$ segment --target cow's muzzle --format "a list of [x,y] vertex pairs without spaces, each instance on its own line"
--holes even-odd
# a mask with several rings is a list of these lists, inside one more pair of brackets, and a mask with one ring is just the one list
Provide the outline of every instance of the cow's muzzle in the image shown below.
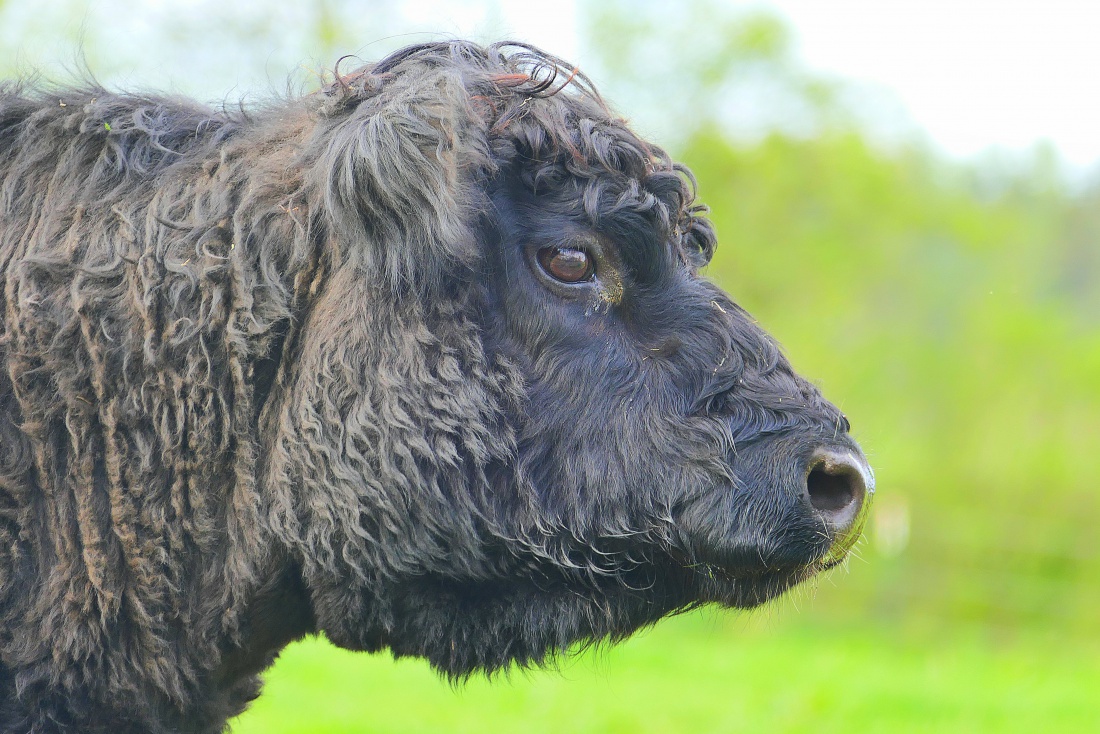
[[826,561],[842,559],[860,535],[874,491],[874,477],[871,468],[862,456],[846,448],[823,448],[816,449],[809,460],[803,485],[804,497],[814,512],[834,539]]

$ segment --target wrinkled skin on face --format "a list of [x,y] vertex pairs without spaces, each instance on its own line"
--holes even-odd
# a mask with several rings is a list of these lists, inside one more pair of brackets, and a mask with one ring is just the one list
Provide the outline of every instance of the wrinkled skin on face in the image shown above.
[[701,274],[717,244],[688,172],[613,116],[582,74],[534,48],[456,43],[414,46],[336,80],[321,92],[249,115],[215,112],[185,101],[87,90],[0,90],[0,516],[0,731],[215,732],[259,692],[257,675],[288,641],[315,632],[346,648],[422,656],[450,677],[542,662],[578,643],[619,639],[663,616],[706,603],[751,608],[842,560],[860,534],[873,479],[843,415],[793,370],[774,342],[734,301]]

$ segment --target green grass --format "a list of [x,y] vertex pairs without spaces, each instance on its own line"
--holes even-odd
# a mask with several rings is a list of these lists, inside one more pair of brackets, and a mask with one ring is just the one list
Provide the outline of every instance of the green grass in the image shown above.
[[980,632],[907,633],[796,622],[781,623],[759,617],[706,611],[667,621],[619,646],[589,652],[561,663],[557,671],[520,672],[490,681],[479,678],[457,688],[447,685],[422,662],[343,652],[316,638],[289,647],[268,675],[264,695],[233,724],[233,734],[295,732],[300,734],[362,732],[404,734],[523,732],[527,733],[762,732],[967,732],[1100,732],[1100,650],[1093,644],[1069,643],[1038,634],[994,637]]

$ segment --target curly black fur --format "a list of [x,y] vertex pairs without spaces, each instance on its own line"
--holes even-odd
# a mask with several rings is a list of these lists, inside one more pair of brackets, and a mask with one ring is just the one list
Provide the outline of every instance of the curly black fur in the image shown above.
[[[529,46],[456,43],[418,45],[337,79],[320,92],[251,112],[215,111],[186,100],[85,89],[0,86],[0,732],[216,732],[259,691],[257,675],[289,640],[317,631],[343,647],[422,656],[451,677],[540,662],[577,642],[616,639],[671,612],[706,602],[756,605],[840,558],[853,539],[832,533],[797,489],[815,446],[853,448],[845,418],[792,370],[776,346],[725,294],[697,275],[715,245],[688,172],[629,131],[574,68]],[[559,283],[539,268],[536,252],[559,245],[582,250],[595,260],[595,278],[576,284]]]

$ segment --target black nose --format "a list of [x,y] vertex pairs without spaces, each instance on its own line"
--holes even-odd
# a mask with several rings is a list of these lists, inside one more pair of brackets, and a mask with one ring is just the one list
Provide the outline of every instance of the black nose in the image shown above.
[[844,449],[821,449],[816,450],[809,463],[809,470],[806,477],[805,490],[810,504],[818,515],[837,536],[842,536],[853,530],[861,518],[863,506],[869,493],[873,493],[873,477],[869,466],[859,457]]

